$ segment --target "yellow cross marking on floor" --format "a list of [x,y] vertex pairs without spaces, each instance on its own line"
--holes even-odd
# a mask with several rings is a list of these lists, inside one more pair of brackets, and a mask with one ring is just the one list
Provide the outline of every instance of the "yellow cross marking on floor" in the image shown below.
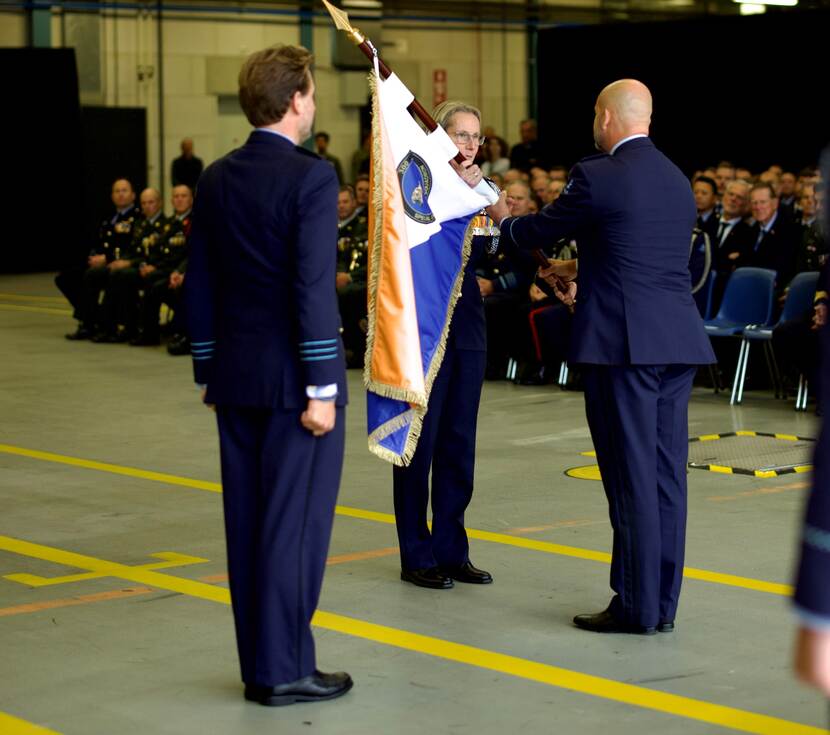
[[[34,587],[40,587],[77,582],[111,576],[115,576],[102,571],[94,571],[48,578],[37,575],[23,573],[3,575],[5,579]],[[160,552],[149,555],[155,558],[163,559],[165,561],[136,566],[135,569],[155,570],[208,562],[208,559],[172,552]]]
[[0,732],[4,735],[59,735],[56,731],[39,726],[0,711]]
[[[0,453],[5,453],[159,482],[221,493],[221,484],[168,474],[100,462],[8,445],[0,443]],[[524,538],[476,529],[467,529],[468,536],[474,539],[546,553],[600,562],[610,564],[611,555],[606,552]],[[684,578],[692,579],[784,596],[791,596],[793,591],[790,585],[689,567],[684,567]],[[337,515],[393,525],[396,519],[392,514],[338,505],[334,509]]]
[[[827,730],[770,716],[642,687],[480,648],[386,626],[333,613],[317,610],[311,623],[317,627],[391,646],[575,692],[757,735],[829,735]],[[0,550],[95,572],[209,601],[230,604],[229,589],[171,575],[0,535]]]

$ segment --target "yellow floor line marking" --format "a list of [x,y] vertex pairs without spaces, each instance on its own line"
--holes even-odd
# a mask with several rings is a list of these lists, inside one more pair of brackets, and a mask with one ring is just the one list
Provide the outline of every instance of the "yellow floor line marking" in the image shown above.
[[60,735],[55,731],[39,726],[0,711],[0,732],[4,735]]
[[[317,611],[312,622],[315,626],[352,636],[584,694],[757,735],[829,735],[826,730],[782,719],[650,689],[533,661],[323,611]],[[225,604],[231,604],[228,589],[60,549],[0,535],[0,550],[96,572],[105,572],[114,577]]]
[[153,593],[157,590],[147,587],[137,587],[76,596],[71,598],[67,598],[28,603],[0,609],[0,617],[24,614],[72,606],[77,606],[104,601],[127,598]]
[[[221,492],[221,484],[172,475],[77,458],[7,445],[0,443],[0,453],[5,453],[154,481],[216,492]],[[505,534],[467,528],[467,534],[471,538],[530,550],[605,563],[610,563],[610,553],[512,536]],[[789,597],[793,588],[789,585],[698,569],[685,567],[683,577]],[[394,525],[395,515],[345,506],[336,505],[337,515]]]
[[[83,573],[48,578],[37,575],[24,573],[3,575],[5,579],[34,587],[39,587],[78,582],[109,576],[98,572],[87,572]],[[149,555],[153,557],[162,559],[165,561],[141,565],[135,567],[151,570],[163,569],[208,562],[211,560],[173,552],[159,552]]]
[[74,312],[70,309],[63,309],[47,307],[29,306],[0,303],[0,309],[9,311],[26,312],[51,314],[65,316],[71,316]]
[[68,305],[67,299],[61,296],[44,296],[21,294],[4,292],[0,294],[0,299],[19,300],[23,301],[44,302],[54,303]]
[[526,527],[518,527],[505,529],[504,534],[510,534],[521,535],[565,528],[582,527],[592,525],[607,524],[608,520],[578,520],[562,521],[550,524]]

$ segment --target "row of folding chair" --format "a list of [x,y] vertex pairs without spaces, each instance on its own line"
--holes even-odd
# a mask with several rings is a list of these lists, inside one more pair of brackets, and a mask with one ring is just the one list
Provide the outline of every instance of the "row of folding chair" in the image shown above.
[[[742,400],[751,345],[760,342],[763,347],[769,373],[773,383],[776,397],[785,396],[782,378],[772,346],[773,330],[780,324],[802,318],[812,305],[818,276],[815,272],[800,273],[792,280],[779,320],[773,322],[776,271],[767,269],[746,267],[737,269],[729,278],[717,316],[704,321],[705,330],[710,337],[742,338],[732,388],[730,405],[740,404]],[[808,387],[805,377],[800,375],[795,410],[806,410]],[[716,373],[711,370],[716,393],[720,387]]]

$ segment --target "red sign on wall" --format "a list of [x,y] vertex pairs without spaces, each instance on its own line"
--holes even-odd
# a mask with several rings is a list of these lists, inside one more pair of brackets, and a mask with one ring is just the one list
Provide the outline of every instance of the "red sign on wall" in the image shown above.
[[444,69],[435,69],[433,72],[433,107],[447,100],[447,71]]

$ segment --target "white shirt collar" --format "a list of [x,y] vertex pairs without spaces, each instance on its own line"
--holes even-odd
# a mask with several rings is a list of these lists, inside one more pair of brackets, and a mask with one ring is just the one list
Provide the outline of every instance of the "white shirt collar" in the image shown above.
[[769,231],[773,226],[778,216],[778,212],[776,211],[771,218],[765,225],[761,225],[761,230],[765,232],[769,232]]
[[639,138],[644,138],[649,137],[645,134],[634,134],[623,139],[618,142],[614,145],[609,153],[609,155],[613,156],[617,149],[624,144],[634,139]]
[[297,145],[296,142],[286,135],[278,131],[269,128],[259,127],[254,130],[267,133],[275,135],[282,137],[287,140],[293,145]]

